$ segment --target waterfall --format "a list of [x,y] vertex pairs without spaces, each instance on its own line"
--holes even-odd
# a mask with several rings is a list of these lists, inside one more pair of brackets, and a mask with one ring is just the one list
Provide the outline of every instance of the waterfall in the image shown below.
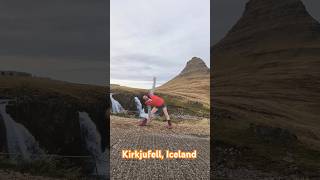
[[110,97],[112,105],[112,113],[120,113],[124,111],[124,109],[119,102],[112,97],[113,94],[111,92]]
[[104,153],[101,149],[101,136],[97,129],[96,125],[95,124],[91,119],[88,114],[89,113],[83,112],[79,112],[79,120],[81,132],[86,144],[86,147],[95,161],[95,166],[96,166],[94,170],[95,174],[101,176],[106,176],[107,174],[107,161],[106,150]]
[[142,105],[138,97],[134,97],[135,105],[136,103],[137,110],[139,114],[139,117],[142,118],[147,118],[148,116],[147,112],[146,114],[145,111],[142,107]]
[[0,116],[2,116],[6,130],[7,147],[10,159],[13,160],[19,160],[21,159],[26,161],[30,161],[38,159],[40,156],[44,154],[44,151],[40,148],[38,143],[32,135],[22,124],[15,122],[12,118],[6,111],[6,107],[8,103],[9,100],[0,100]]

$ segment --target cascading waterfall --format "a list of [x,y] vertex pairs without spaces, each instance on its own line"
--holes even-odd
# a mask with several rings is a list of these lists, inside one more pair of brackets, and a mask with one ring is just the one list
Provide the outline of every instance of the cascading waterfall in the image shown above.
[[96,166],[94,170],[95,174],[101,176],[106,176],[107,174],[107,162],[106,151],[103,152],[101,149],[101,136],[97,129],[96,125],[95,124],[91,119],[88,114],[89,113],[83,112],[79,112],[79,119],[81,132],[86,144],[86,147],[95,161],[95,166]]
[[142,107],[141,101],[140,101],[138,97],[134,97],[135,105],[136,103],[137,110],[139,114],[139,117],[142,118],[147,118],[148,116],[147,112],[146,114],[145,111]]
[[112,113],[120,113],[124,111],[124,109],[118,101],[114,99],[112,95],[113,95],[111,92],[110,97],[112,105]]
[[0,100],[0,114],[2,117],[6,130],[7,149],[11,160],[19,160],[30,161],[38,159],[44,154],[44,151],[40,148],[38,143],[33,136],[22,124],[15,122],[12,118],[6,111],[6,107],[9,101],[10,100]]

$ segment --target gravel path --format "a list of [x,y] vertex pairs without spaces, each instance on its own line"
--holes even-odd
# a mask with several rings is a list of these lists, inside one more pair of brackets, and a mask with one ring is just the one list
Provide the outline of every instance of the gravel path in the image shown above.
[[[111,179],[145,179],[149,180],[154,179],[209,179],[210,169],[210,153],[209,130],[209,126],[200,126],[180,124],[174,124],[174,128],[171,130],[166,129],[163,122],[154,121],[148,126],[144,127],[140,127],[136,124],[138,120],[134,119],[124,118],[113,116],[111,118],[111,153],[110,157],[111,163]],[[168,149],[172,151],[190,151],[197,150],[198,154],[197,159],[190,160],[182,159],[167,159],[161,160],[157,159],[137,160],[126,160],[121,157],[121,151],[126,149],[137,150],[154,150],[158,149],[164,151]]]

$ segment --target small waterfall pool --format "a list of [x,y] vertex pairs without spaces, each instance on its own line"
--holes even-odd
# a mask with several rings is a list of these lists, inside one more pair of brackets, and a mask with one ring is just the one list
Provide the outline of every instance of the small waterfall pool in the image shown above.
[[33,135],[21,124],[14,121],[10,115],[6,112],[6,107],[8,103],[11,100],[0,100],[0,114],[4,122],[5,128],[6,128],[7,148],[11,160],[19,160],[30,161],[39,159],[44,153],[44,151],[40,148],[38,143],[35,139]]
[[79,112],[79,119],[81,132],[85,142],[87,150],[89,151],[90,155],[94,158],[95,162],[95,167],[93,170],[94,174],[100,176],[106,176],[107,174],[107,160],[106,151],[102,151],[101,148],[101,136],[95,124],[91,119],[88,114],[89,113],[83,112]]
[[114,94],[110,93],[110,97],[112,106],[112,113],[120,113],[124,111],[124,109],[118,101],[114,99],[112,95]]

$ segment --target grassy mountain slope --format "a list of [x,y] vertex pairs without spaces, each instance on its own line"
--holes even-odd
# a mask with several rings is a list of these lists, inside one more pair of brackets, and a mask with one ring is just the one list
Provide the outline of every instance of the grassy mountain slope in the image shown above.
[[[238,22],[220,42],[212,48],[211,60],[213,61],[214,70],[212,80],[212,96],[214,115],[214,132],[213,137],[218,144],[227,144],[242,149],[244,154],[235,163],[239,167],[251,164],[268,171],[277,171],[278,173],[306,175],[311,177],[319,172],[320,168],[320,124],[319,119],[320,93],[320,24],[311,17],[300,0],[286,0],[282,1],[270,0],[251,0],[247,3],[245,12]],[[288,137],[296,137],[297,141],[291,139]],[[226,158],[231,158],[227,153]],[[218,151],[219,146],[214,150]]]
[[194,57],[188,62],[186,66],[179,75],[174,78],[158,88],[156,89],[160,92],[166,93],[187,98],[193,101],[197,101],[204,104],[208,107],[210,106],[210,71],[203,61],[199,58]]

